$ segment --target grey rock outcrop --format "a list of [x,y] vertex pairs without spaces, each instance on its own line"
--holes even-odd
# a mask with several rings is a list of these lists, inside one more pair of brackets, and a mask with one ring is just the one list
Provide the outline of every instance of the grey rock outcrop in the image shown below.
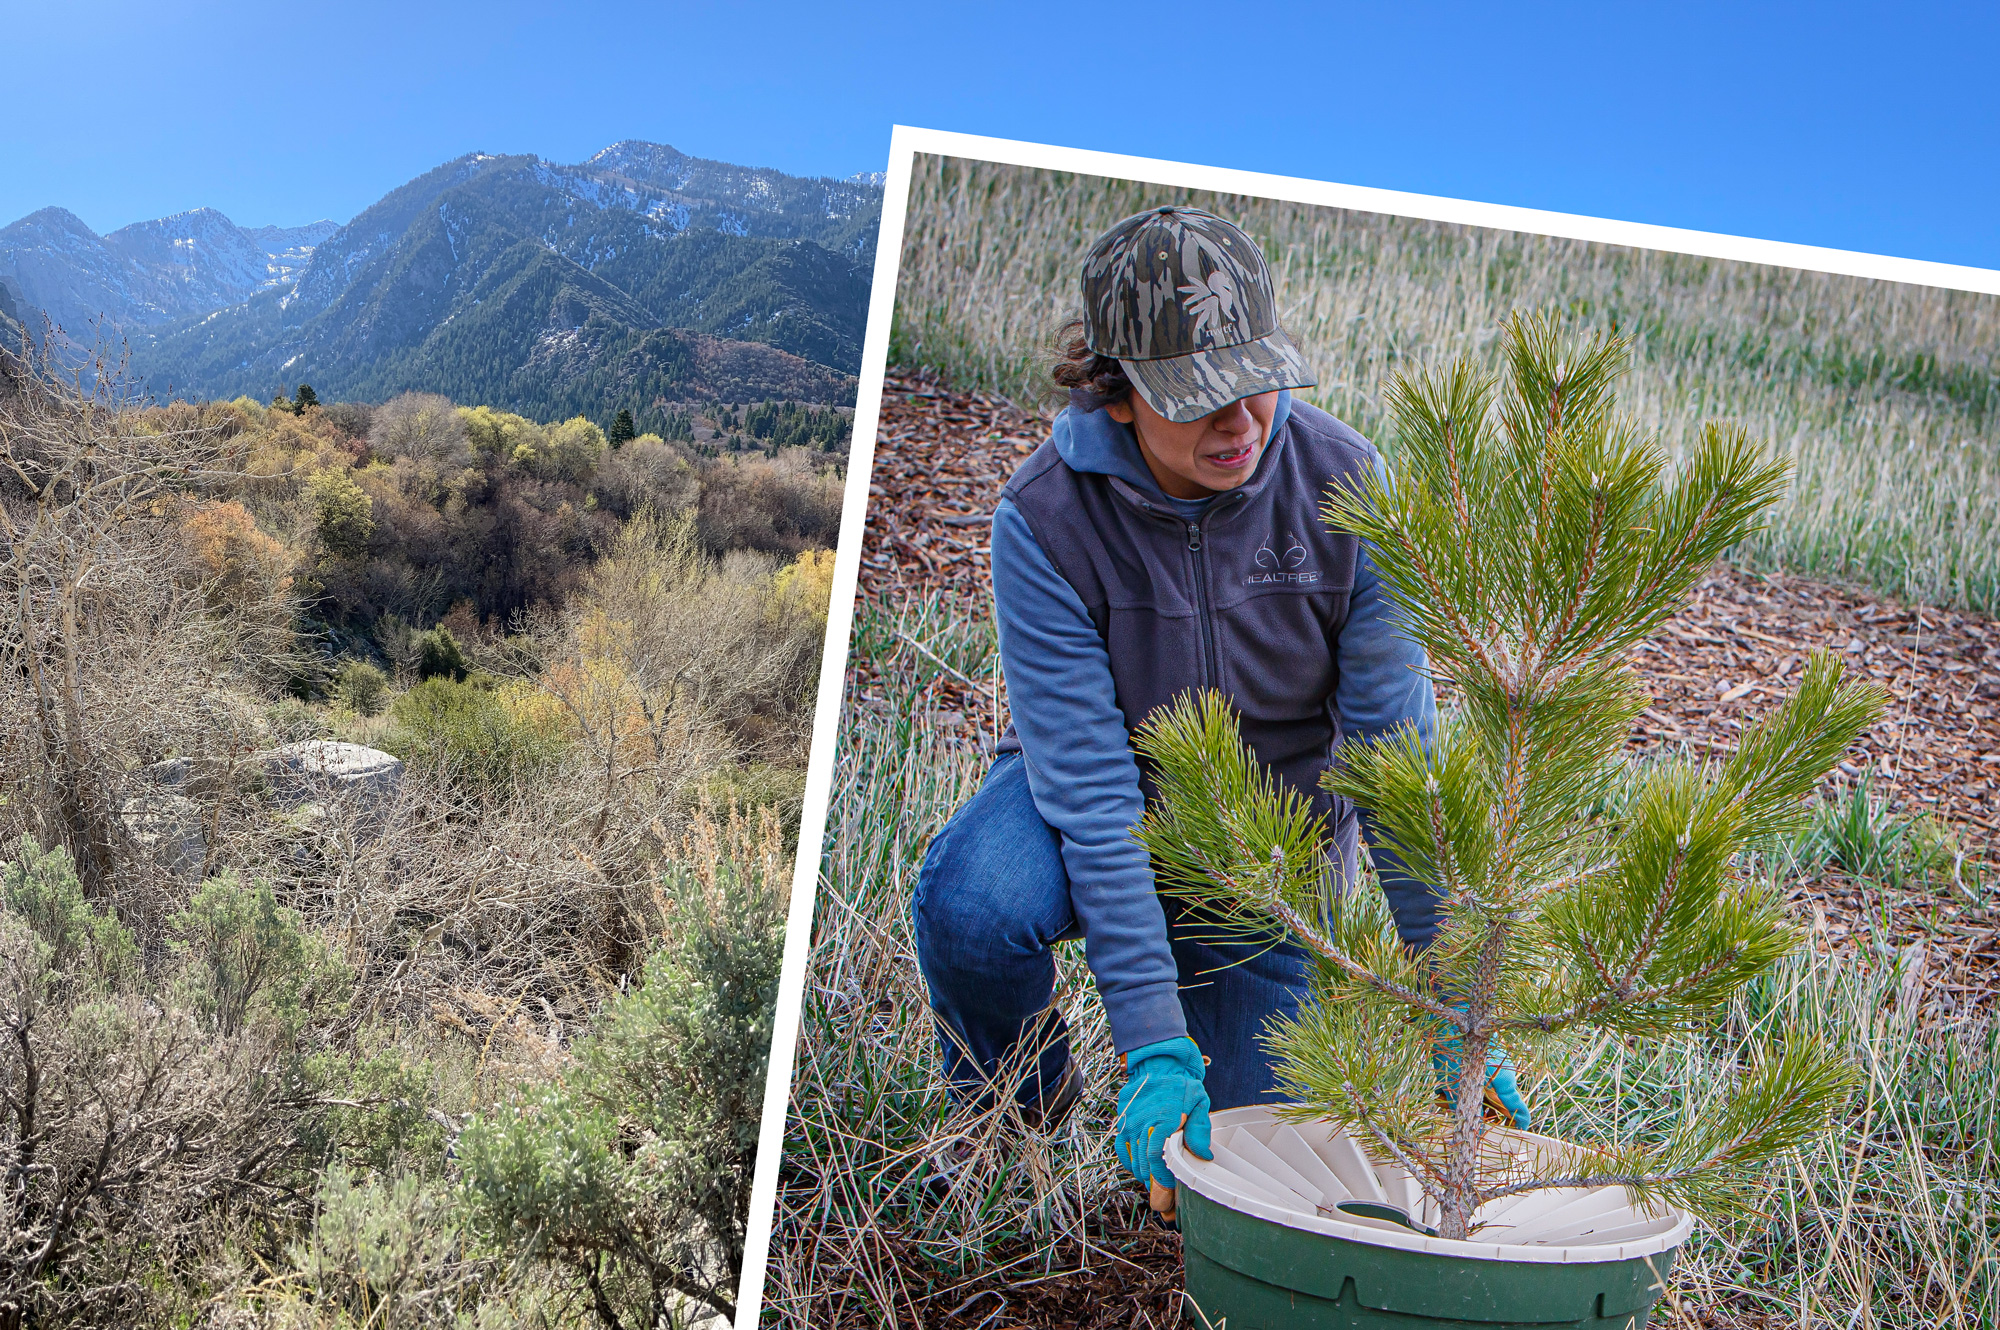
[[353,743],[311,740],[260,751],[232,767],[214,759],[167,758],[140,769],[136,791],[119,802],[120,822],[132,852],[172,873],[199,873],[207,858],[203,803],[233,790],[246,793],[260,791],[296,814],[322,819],[334,801],[349,802],[370,815],[392,803],[400,788],[404,764],[393,755]]
[[270,782],[271,792],[281,800],[297,804],[335,796],[352,798],[367,806],[377,806],[393,800],[401,786],[404,764],[393,755],[357,744],[322,740],[307,740],[256,753],[251,761],[261,766]]

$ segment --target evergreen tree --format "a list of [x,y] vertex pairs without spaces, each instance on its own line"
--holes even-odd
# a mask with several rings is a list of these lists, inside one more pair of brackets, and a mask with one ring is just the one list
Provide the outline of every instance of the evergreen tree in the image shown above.
[[751,437],[771,443],[775,447],[803,446],[829,450],[846,442],[849,432],[849,420],[836,408],[818,408],[799,403],[764,402],[747,407],[742,417],[742,426]]
[[308,384],[300,383],[297,388],[297,392],[293,410],[298,414],[302,414],[309,408],[320,405],[315,390]]
[[[1628,771],[1623,751],[1633,720],[1650,701],[1625,662],[1780,493],[1786,470],[1736,427],[1711,423],[1673,476],[1661,447],[1611,410],[1627,347],[1619,338],[1567,339],[1551,320],[1518,317],[1506,328],[1504,389],[1466,362],[1399,379],[1388,393],[1398,446],[1394,477],[1328,493],[1326,519],[1363,537],[1412,637],[1459,700],[1428,750],[1413,732],[1340,750],[1324,784],[1376,815],[1390,849],[1443,899],[1445,926],[1421,956],[1402,947],[1378,892],[1338,892],[1326,872],[1327,831],[1296,792],[1281,788],[1241,742],[1229,703],[1213,692],[1185,698],[1153,719],[1136,738],[1161,793],[1139,828],[1166,889],[1200,904],[1236,933],[1291,937],[1314,958],[1313,1001],[1267,1033],[1296,1120],[1332,1120],[1379,1159],[1405,1167],[1439,1210],[1441,1237],[1466,1238],[1480,1204],[1534,1188],[1624,1185],[1639,1205],[1662,1200],[1714,1215],[1738,1208],[1756,1168],[1821,1127],[1850,1091],[1854,1070],[1809,1037],[1780,1038],[1754,1056],[1733,1092],[1694,1109],[1666,1142],[1577,1145],[1527,1154],[1485,1150],[1484,1077],[1455,1074],[1508,1053],[1535,1063],[1575,1052],[1593,1031],[1649,1038],[1702,1027],[1798,941],[1773,884],[1741,867],[1744,847],[1796,828],[1815,782],[1882,707],[1877,689],[1844,681],[1836,657],[1815,656],[1795,697],[1743,733],[1725,762],[1659,761]],[[1621,811],[1604,812],[1622,772],[1632,792]]]
[[441,624],[418,637],[418,654],[417,671],[420,681],[441,677],[462,681],[470,673],[471,667],[455,637],[448,628]]
[[622,408],[617,413],[608,434],[609,446],[615,450],[636,437],[636,430],[631,410]]

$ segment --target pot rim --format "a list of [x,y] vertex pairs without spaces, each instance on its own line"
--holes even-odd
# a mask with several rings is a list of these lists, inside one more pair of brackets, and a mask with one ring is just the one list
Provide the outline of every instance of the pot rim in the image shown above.
[[[1678,1221],[1663,1232],[1616,1244],[1563,1246],[1438,1239],[1413,1230],[1394,1230],[1299,1213],[1227,1185],[1228,1172],[1186,1151],[1181,1132],[1176,1131],[1164,1146],[1165,1163],[1179,1182],[1218,1205],[1283,1227],[1367,1244],[1460,1259],[1543,1264],[1586,1264],[1631,1261],[1678,1248],[1693,1230],[1693,1216],[1672,1206],[1663,1208]],[[1243,1127],[1275,1119],[1269,1105],[1255,1105],[1212,1113],[1212,1127]],[[1508,1127],[1495,1127],[1493,1132],[1533,1143],[1574,1144]]]

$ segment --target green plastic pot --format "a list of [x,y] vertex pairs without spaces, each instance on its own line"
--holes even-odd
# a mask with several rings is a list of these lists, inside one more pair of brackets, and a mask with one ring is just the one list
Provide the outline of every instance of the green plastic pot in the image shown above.
[[[1219,1330],[1415,1330],[1419,1327],[1495,1330],[1512,1327],[1642,1330],[1665,1284],[1675,1252],[1693,1225],[1683,1212],[1634,1210],[1617,1188],[1527,1193],[1482,1209],[1473,1241],[1449,1241],[1427,1234],[1421,1193],[1399,1168],[1375,1166],[1343,1133],[1321,1123],[1303,1127],[1277,1123],[1264,1106],[1215,1113],[1212,1162],[1187,1155],[1177,1135],[1168,1144],[1167,1161],[1181,1183],[1178,1202],[1191,1319]],[[1496,1148],[1528,1149],[1557,1143],[1535,1134],[1496,1130]]]

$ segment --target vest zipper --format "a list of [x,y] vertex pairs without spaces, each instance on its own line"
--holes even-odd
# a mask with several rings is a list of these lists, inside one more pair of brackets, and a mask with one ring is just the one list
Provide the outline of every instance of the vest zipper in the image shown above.
[[1207,583],[1206,566],[1202,528],[1199,521],[1189,521],[1187,525],[1188,545],[1194,567],[1198,620],[1201,632],[1204,670],[1204,676],[1208,687],[1219,691],[1221,687],[1219,676],[1219,653],[1214,636],[1209,589]]

